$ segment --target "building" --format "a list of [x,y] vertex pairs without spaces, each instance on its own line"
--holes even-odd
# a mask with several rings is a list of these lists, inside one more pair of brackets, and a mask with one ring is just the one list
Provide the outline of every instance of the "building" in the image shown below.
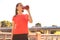
[[[42,32],[44,34],[51,34],[52,31],[60,31],[60,27],[55,27],[49,26],[51,27],[33,27],[29,28],[30,33],[35,32]],[[0,31],[5,32],[11,32],[12,28],[10,27],[2,27],[1,26]]]
[[40,31],[38,32],[43,32],[43,34],[51,34],[52,31],[60,31],[60,27],[59,26],[55,27],[57,26],[54,27],[51,26],[47,27],[33,27],[28,29],[32,32],[35,32]]

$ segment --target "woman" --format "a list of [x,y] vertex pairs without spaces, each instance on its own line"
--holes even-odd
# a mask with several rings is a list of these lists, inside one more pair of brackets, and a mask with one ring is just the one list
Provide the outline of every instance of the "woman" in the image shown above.
[[23,9],[24,11],[23,6],[21,3],[18,3],[16,6],[16,14],[13,18],[12,20],[13,22],[12,35],[12,40],[28,40],[28,20],[31,24],[32,23],[32,19],[29,9],[26,9],[28,13],[29,14],[23,14]]

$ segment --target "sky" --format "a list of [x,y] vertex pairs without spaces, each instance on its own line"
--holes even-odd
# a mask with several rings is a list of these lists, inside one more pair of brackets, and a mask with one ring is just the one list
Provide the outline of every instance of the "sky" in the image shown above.
[[[15,8],[16,4],[20,2],[21,3],[25,6],[25,5],[29,5],[30,7],[30,11],[33,21],[33,23],[29,23],[28,26],[31,27],[35,25],[35,24],[39,22],[40,24],[41,22],[42,27],[47,26],[56,25],[60,26],[60,0],[0,0],[0,21],[3,20],[4,20],[12,21],[12,18],[15,14]],[[26,9],[24,13],[27,13]]]

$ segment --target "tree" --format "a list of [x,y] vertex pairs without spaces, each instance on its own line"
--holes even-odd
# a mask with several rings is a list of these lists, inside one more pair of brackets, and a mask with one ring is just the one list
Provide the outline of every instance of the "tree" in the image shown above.
[[36,23],[35,26],[37,27],[41,27],[41,23]]
[[1,27],[11,27],[12,26],[12,22],[4,20],[2,21],[1,22]]
[[53,34],[57,31],[55,30],[53,30],[52,29],[51,34]]
[[[54,34],[56,31],[57,30],[53,30],[52,29],[51,34]],[[57,27],[57,25],[52,25],[52,27]]]
[[52,27],[57,27],[57,25],[52,25]]
[[6,23],[7,27],[11,27],[12,25],[13,24],[9,21],[5,21],[8,23]]
[[1,21],[0,23],[0,28],[1,26]]
[[1,27],[6,27],[7,25],[6,26],[6,21],[4,20],[5,21],[1,21]]

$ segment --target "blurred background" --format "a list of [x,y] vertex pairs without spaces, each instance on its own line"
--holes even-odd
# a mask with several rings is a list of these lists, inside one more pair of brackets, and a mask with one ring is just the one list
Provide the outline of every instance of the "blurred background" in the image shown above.
[[[4,21],[4,20],[12,22],[12,18],[15,14],[15,8],[16,4],[20,2],[25,6],[25,5],[29,5],[30,7],[30,12],[32,16],[33,20],[33,23],[31,25],[29,22],[28,27],[30,28],[36,24],[37,23],[41,23],[42,27],[47,26],[56,25],[60,26],[60,14],[59,16],[60,12],[60,0],[0,0],[0,21]],[[28,13],[27,12],[25,9],[24,13]]]

